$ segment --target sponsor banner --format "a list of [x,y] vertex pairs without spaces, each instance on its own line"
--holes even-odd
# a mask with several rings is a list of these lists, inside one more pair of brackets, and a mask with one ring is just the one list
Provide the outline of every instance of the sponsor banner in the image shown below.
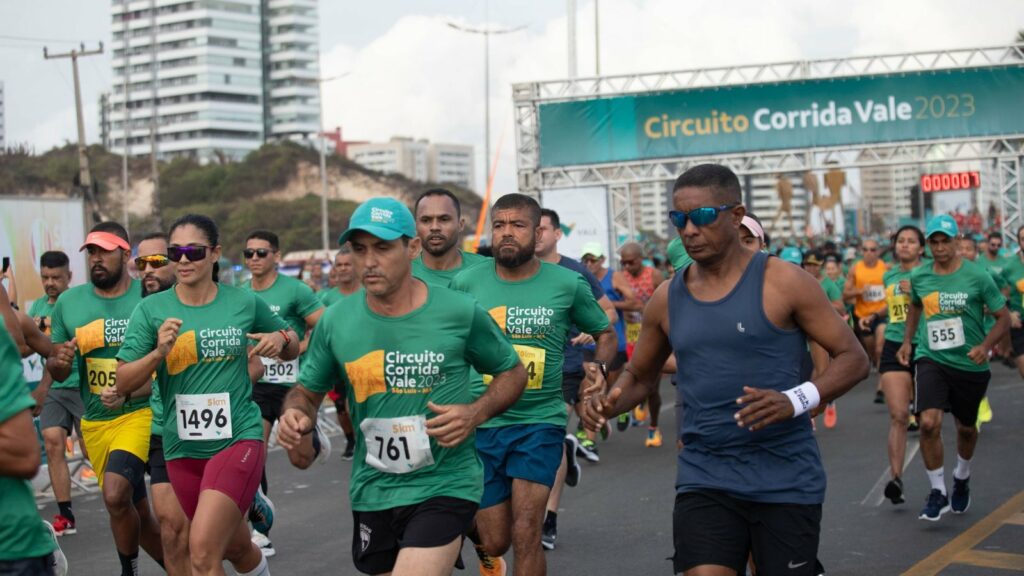
[[558,245],[558,253],[579,260],[583,246],[590,242],[599,242],[608,256],[610,238],[607,204],[607,193],[604,187],[583,188],[546,190],[542,192],[541,204],[545,208],[551,209],[558,213],[561,223],[563,236]]

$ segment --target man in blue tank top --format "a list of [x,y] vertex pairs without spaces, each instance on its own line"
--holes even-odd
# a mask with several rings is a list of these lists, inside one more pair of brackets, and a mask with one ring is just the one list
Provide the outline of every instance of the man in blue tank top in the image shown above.
[[[679,429],[685,448],[679,452],[674,517],[675,571],[686,576],[730,576],[743,573],[749,555],[761,574],[814,575],[826,479],[808,413],[820,403],[835,400],[869,375],[868,358],[847,325],[835,313],[816,280],[795,265],[741,248],[738,230],[745,212],[738,177],[725,166],[705,164],[689,169],[675,182],[671,218],[693,263],[657,289],[646,307],[641,333],[632,358],[614,386],[606,394],[602,380],[584,392],[586,425],[596,427],[641,402],[658,382],[664,361],[674,352],[684,416]],[[800,382],[800,365],[808,337],[823,346],[834,360],[814,382]]]

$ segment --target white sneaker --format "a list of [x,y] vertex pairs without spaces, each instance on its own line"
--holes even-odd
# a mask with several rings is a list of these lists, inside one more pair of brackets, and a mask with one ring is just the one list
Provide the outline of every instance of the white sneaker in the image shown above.
[[252,532],[251,540],[260,550],[263,555],[268,558],[274,556],[276,553],[270,538],[254,529]]
[[331,455],[332,449],[332,445],[331,441],[322,427],[319,420],[318,420],[315,431],[318,437],[320,445],[320,451],[316,461],[321,464],[325,464]]
[[48,522],[44,520],[43,522],[47,528],[55,547],[52,554],[53,558],[53,565],[52,565],[55,576],[66,576],[68,572],[68,561],[59,544],[56,533],[52,525]]

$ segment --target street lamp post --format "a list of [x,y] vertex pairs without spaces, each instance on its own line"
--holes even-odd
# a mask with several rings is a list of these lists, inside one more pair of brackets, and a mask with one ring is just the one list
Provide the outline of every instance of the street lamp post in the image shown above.
[[[324,131],[324,122],[323,118],[324,112],[322,84],[348,76],[352,72],[347,72],[336,76],[317,78],[318,100],[320,110],[319,119],[319,129],[318,136],[320,141],[319,150],[319,167],[321,182],[321,232],[322,248],[325,254],[329,254],[330,247],[329,230],[328,205],[327,197],[328,191],[328,183],[326,169],[326,139]],[[318,53],[318,67],[320,59]]]

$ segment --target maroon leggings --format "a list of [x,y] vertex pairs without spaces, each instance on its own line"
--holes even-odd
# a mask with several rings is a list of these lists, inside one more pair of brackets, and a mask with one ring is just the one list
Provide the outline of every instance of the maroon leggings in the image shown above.
[[265,452],[263,442],[258,440],[240,440],[209,459],[181,458],[167,461],[167,469],[173,489],[185,513],[190,520],[194,519],[201,492],[205,490],[215,490],[228,496],[235,502],[243,516],[247,513],[260,482],[265,459]]

